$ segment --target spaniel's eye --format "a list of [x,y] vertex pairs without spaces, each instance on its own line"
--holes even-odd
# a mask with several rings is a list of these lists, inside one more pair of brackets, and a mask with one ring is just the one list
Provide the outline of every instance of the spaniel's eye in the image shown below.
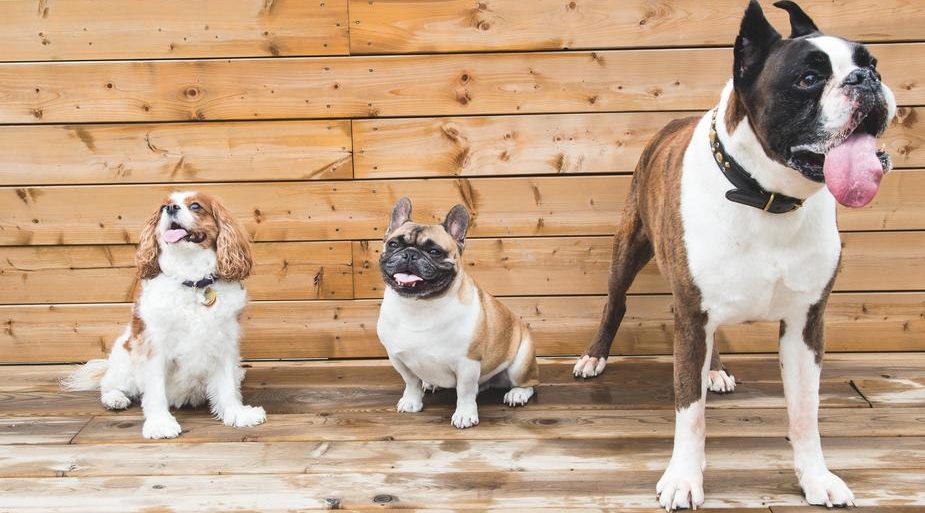
[[195,202],[191,204],[189,208],[194,211],[197,211],[201,209],[202,208],[200,204]]
[[395,249],[398,248],[399,245],[397,241],[393,240],[388,242],[387,247],[391,249]]

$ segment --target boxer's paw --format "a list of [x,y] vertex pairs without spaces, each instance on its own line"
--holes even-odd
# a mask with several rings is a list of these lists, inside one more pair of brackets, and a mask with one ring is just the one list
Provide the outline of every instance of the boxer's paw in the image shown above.
[[802,475],[800,482],[807,502],[812,505],[824,505],[828,507],[841,507],[854,506],[854,495],[841,478],[826,469],[815,472],[807,472]]
[[597,376],[603,372],[608,358],[604,357],[598,358],[587,355],[583,355],[578,360],[573,370],[574,377],[589,378]]
[[451,420],[452,425],[461,429],[472,427],[478,424],[479,420],[477,406],[474,402],[472,405],[459,406],[454,413]]
[[656,490],[660,505],[667,511],[689,508],[696,509],[704,503],[703,477],[702,469],[695,464],[688,464],[676,465],[672,461],[657,484]]
[[534,391],[533,387],[514,387],[504,395],[503,401],[505,404],[512,407],[525,405],[533,395]]
[[736,386],[736,382],[735,377],[724,370],[715,371],[710,369],[708,380],[708,390],[709,390],[715,393],[721,393],[721,394],[733,392]]
[[415,413],[420,412],[423,408],[422,398],[419,396],[408,394],[404,394],[397,404],[397,411],[400,413]]

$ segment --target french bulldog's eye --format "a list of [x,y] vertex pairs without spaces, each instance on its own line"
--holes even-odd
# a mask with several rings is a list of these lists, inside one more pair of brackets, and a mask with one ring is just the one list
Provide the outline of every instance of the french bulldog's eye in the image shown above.
[[393,240],[391,241],[389,241],[387,245],[388,248],[393,249],[398,248],[399,245],[397,241]]
[[200,210],[202,208],[200,204],[196,202],[193,202],[189,207],[191,210],[196,211]]
[[434,248],[432,248],[428,250],[429,254],[434,257],[438,257],[442,256],[443,252],[444,251]]
[[808,72],[803,74],[798,84],[799,86],[804,88],[808,88],[812,87],[821,81],[821,77],[814,72]]

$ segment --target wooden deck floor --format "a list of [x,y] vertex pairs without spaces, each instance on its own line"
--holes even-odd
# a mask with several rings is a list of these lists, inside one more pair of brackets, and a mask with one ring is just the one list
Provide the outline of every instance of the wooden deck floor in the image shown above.
[[[61,393],[55,381],[69,369],[65,366],[0,366],[0,511],[114,512],[362,509],[502,510],[657,511],[653,488],[670,455],[673,426],[669,358],[631,358],[614,362],[602,378],[582,383],[570,377],[571,360],[544,360],[541,369],[542,385],[534,402],[516,411],[500,405],[500,393],[479,396],[481,424],[474,429],[457,430],[449,425],[455,394],[445,391],[427,397],[423,413],[402,416],[393,411],[401,389],[399,377],[386,362],[252,362],[245,384],[245,398],[269,411],[268,423],[255,429],[226,429],[202,410],[183,410],[177,415],[185,431],[174,441],[146,442],[141,438],[141,411],[136,407],[116,415],[101,408],[96,393]],[[862,510],[911,511],[925,507],[925,353],[829,355],[823,372],[821,425],[828,462],[854,489]],[[735,394],[709,397],[706,487],[707,507],[769,512],[800,511],[804,505],[791,464],[782,391],[775,357],[764,356],[727,357],[727,365],[741,382]]]

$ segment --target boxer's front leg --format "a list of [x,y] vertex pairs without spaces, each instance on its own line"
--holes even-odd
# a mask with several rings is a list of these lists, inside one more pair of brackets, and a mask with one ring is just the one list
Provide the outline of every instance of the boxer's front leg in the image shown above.
[[703,472],[705,465],[705,407],[709,368],[715,327],[708,324],[706,314],[698,311],[683,311],[681,304],[675,316],[674,382],[676,415],[676,425],[673,452],[667,468],[657,485],[657,492],[660,504],[667,510],[700,506],[704,503]]
[[810,308],[808,314],[783,321],[781,325],[780,354],[781,369],[789,417],[789,436],[793,450],[795,470],[808,504],[814,505],[845,506],[854,504],[854,495],[841,478],[829,471],[824,460],[818,426],[819,388],[822,358],[824,351],[822,318],[826,297]]

